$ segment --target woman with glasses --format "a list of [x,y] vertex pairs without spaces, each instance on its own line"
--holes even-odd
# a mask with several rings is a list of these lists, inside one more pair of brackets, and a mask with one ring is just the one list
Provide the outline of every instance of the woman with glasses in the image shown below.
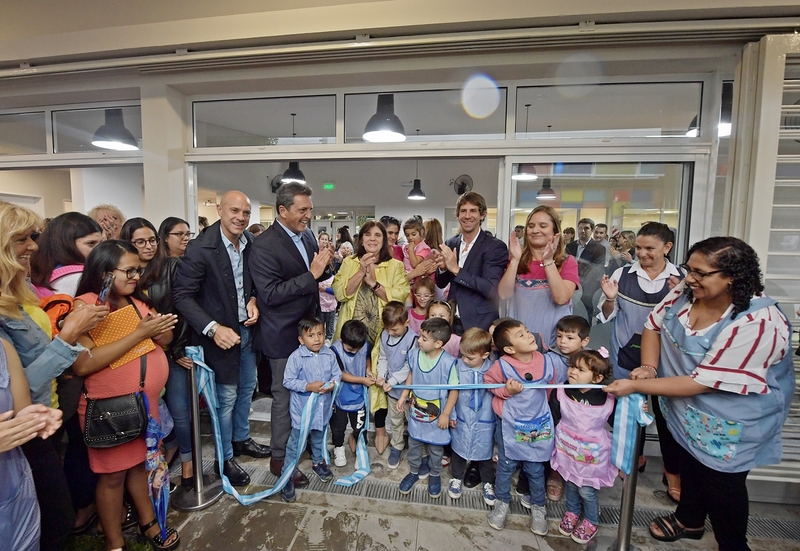
[[[39,308],[39,300],[26,280],[30,269],[31,259],[38,249],[35,239],[38,235],[42,222],[37,215],[28,209],[0,201],[0,337],[13,345],[21,360],[30,390],[32,403],[51,406],[54,380],[73,364],[76,358],[85,355],[84,348],[78,344],[78,338],[97,324],[108,312],[108,308],[91,306],[75,310],[64,319],[57,337],[51,340],[52,328],[47,314]],[[75,525],[75,513],[70,498],[70,492],[58,453],[51,442],[35,438],[21,446],[31,467],[41,512],[41,550],[60,550]]]
[[[150,309],[152,303],[139,286],[139,281],[144,271],[140,266],[140,250],[127,241],[111,240],[99,244],[89,256],[78,290],[76,309],[95,304],[106,277],[110,274],[114,275],[107,301],[112,312],[131,306],[141,319],[131,332],[110,343],[97,346],[87,332],[80,337],[80,343],[91,352],[80,356],[73,367],[74,372],[84,377],[85,392],[81,397],[78,410],[82,427],[85,422],[86,396],[96,399],[118,396],[138,391],[142,358],[137,357],[113,369],[109,367],[145,339],[152,339],[157,346],[144,356],[146,373],[144,390],[148,398],[150,415],[159,420],[158,402],[168,376],[168,362],[161,347],[169,345],[172,339],[172,330],[178,318],[172,314],[157,314]],[[89,458],[92,470],[98,474],[96,505],[105,536],[107,550],[123,548],[124,542],[122,533],[123,489],[127,490],[138,513],[140,532],[148,538],[155,549],[173,549],[179,543],[179,536],[173,528],[167,528],[167,537],[162,539],[148,492],[147,471],[143,468],[147,449],[143,435],[131,442],[108,448],[89,448]]]
[[752,247],[733,237],[711,237],[693,245],[687,253],[685,280],[670,291],[648,316],[642,338],[641,366],[631,372],[631,379],[619,379],[604,389],[622,397],[633,392],[657,395],[666,403],[667,428],[678,443],[682,496],[675,513],[654,519],[648,530],[656,540],[671,542],[684,538],[701,539],[708,516],[720,551],[749,550],[746,537],[749,507],[746,479],[751,468],[775,464],[781,459],[781,427],[786,420],[795,389],[795,377],[790,351],[790,328],[776,301],[764,295],[759,260]]
[[183,219],[176,217],[168,217],[159,225],[158,235],[164,256],[178,258],[182,257],[190,240],[195,236],[194,232],[191,232],[188,223]]
[[119,240],[130,242],[135,247],[142,268],[146,268],[150,261],[154,259],[159,252],[159,244],[160,240],[153,224],[146,219],[140,217],[136,217],[125,222],[120,232]]
[[[352,319],[360,320],[366,325],[368,332],[368,340],[372,348],[371,355],[373,373],[377,375],[377,364],[382,326],[381,316],[384,306],[391,301],[405,302],[408,297],[410,290],[403,263],[393,258],[389,245],[385,227],[378,221],[370,220],[361,227],[358,235],[355,255],[346,257],[334,278],[333,287],[335,295],[341,306],[334,340],[338,339],[343,324]],[[385,428],[385,424],[388,402],[381,386],[373,385],[370,389],[370,411],[375,414],[376,438],[376,449],[381,455],[388,445],[388,438]]]
[[[641,347],[645,321],[654,307],[658,305],[683,276],[682,272],[668,260],[668,255],[673,246],[675,237],[668,225],[656,222],[648,222],[641,227],[636,238],[636,250],[637,260],[630,265],[619,268],[610,276],[603,276],[600,283],[603,294],[599,307],[598,320],[602,323],[612,322],[613,326],[611,336],[611,361],[616,379],[629,379],[632,371],[642,365]],[[670,437],[665,421],[658,403],[653,403],[653,411],[657,425],[664,466],[664,479],[667,486],[667,494],[675,502],[680,502],[681,488],[678,460],[677,443]],[[639,470],[644,470],[647,458],[640,454]],[[639,452],[643,452],[644,444],[642,440]]]

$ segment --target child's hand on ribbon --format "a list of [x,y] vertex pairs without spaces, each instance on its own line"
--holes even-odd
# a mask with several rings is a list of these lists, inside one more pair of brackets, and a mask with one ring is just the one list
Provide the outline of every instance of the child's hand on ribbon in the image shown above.
[[512,379],[508,379],[505,384],[505,388],[508,394],[513,396],[523,391],[524,389],[523,385],[518,381]]

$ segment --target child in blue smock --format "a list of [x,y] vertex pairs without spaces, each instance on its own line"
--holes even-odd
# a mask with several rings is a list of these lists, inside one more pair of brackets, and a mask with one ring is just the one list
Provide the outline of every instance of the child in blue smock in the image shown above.
[[[312,393],[320,394],[311,422],[311,428],[309,437],[313,471],[324,483],[332,480],[333,476],[323,457],[324,430],[330,419],[332,410],[332,397],[330,393],[334,388],[334,384],[341,381],[342,375],[334,354],[329,347],[325,346],[325,326],[322,320],[317,317],[302,319],[298,326],[300,347],[289,356],[285,369],[283,385],[291,392],[290,407],[292,430],[286,448],[285,460],[283,469],[294,468],[296,460],[305,449],[306,442],[299,442],[302,413],[305,405]],[[296,495],[291,477],[280,493],[285,502],[294,502]]]

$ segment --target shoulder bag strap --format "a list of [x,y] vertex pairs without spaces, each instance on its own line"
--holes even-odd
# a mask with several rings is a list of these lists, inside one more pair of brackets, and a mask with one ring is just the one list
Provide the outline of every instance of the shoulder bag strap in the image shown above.
[[[142,391],[144,390],[146,374],[147,360],[146,361],[147,354],[143,354],[140,358],[140,377],[139,390]],[[125,296],[126,300],[133,308],[139,318],[142,319],[141,314],[137,307],[129,296]]]

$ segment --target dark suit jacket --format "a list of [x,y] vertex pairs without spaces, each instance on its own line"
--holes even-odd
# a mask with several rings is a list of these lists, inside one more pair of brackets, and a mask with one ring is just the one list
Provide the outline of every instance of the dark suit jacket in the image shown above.
[[[503,242],[481,231],[473,244],[463,267],[455,277],[449,270],[443,273],[436,271],[436,282],[438,287],[443,288],[450,284],[449,299],[454,300],[457,304],[463,328],[478,327],[487,330],[493,321],[499,317],[498,285],[508,264],[508,248]],[[455,251],[458,257],[461,244],[461,235],[447,239],[446,245]]]
[[[215,222],[197,238],[189,242],[185,253],[179,262],[173,288],[173,303],[178,312],[187,320],[193,331],[191,343],[203,346],[205,361],[214,370],[218,384],[238,384],[240,345],[227,350],[223,350],[201,332],[212,320],[239,332],[238,301],[230,258],[223,243],[220,231],[220,222]],[[254,289],[249,273],[249,259],[253,245],[253,235],[245,230],[244,234],[248,243],[243,252],[244,286],[245,303],[254,295]]]
[[[297,328],[299,321],[305,317],[319,315],[320,311],[318,283],[307,267],[299,251],[283,227],[276,221],[255,240],[250,260],[251,275],[257,291],[260,316],[257,326],[256,346],[266,357],[274,359],[288,358],[299,346]],[[319,249],[315,236],[309,228],[301,236],[310,263]],[[326,272],[319,280],[330,278],[330,272]]]
[[[606,248],[592,238],[590,238],[579,260],[582,260],[591,264],[605,264]],[[566,253],[578,258],[577,254],[579,241],[575,240],[565,246]]]

